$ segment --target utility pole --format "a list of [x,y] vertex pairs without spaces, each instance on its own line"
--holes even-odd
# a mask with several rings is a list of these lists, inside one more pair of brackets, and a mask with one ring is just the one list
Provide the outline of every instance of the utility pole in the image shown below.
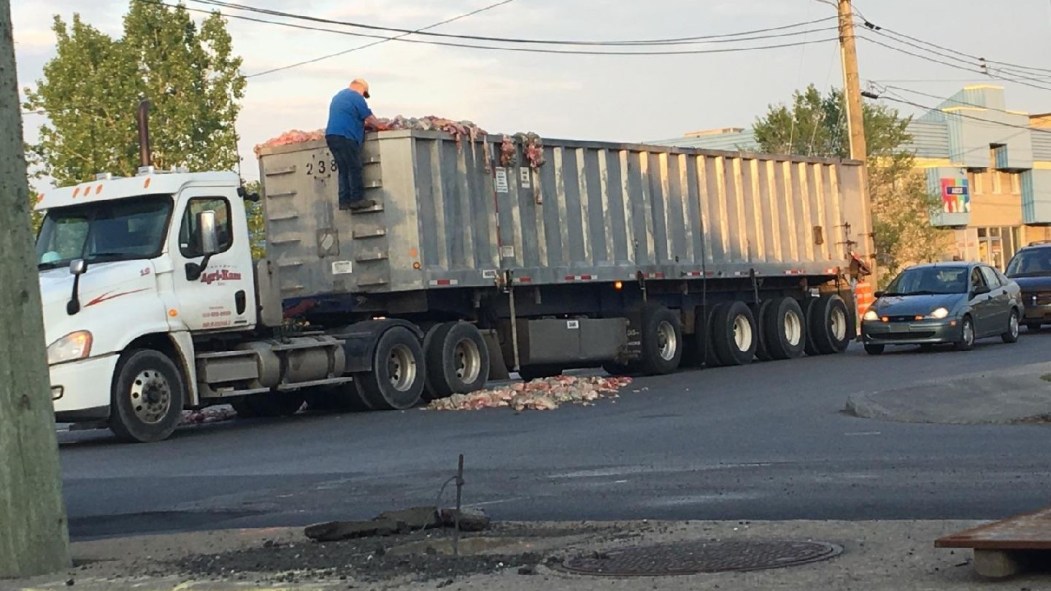
[[[869,191],[867,169],[867,148],[863,115],[862,97],[858,69],[856,45],[851,0],[838,0],[838,10],[839,36],[844,83],[844,100],[847,118],[850,154],[850,158],[861,162],[861,188],[864,206],[871,217],[873,211],[871,195]],[[869,265],[871,272],[870,284],[879,285],[879,272],[876,261],[874,240],[868,243],[872,247]],[[870,225],[864,228],[859,228],[863,240],[868,240],[874,236],[874,228]]]
[[23,148],[21,113],[15,61],[10,0],[0,0],[0,395],[0,578],[26,577],[63,570],[71,566],[66,518],[62,499],[58,452],[46,357],[40,294],[31,237],[27,169]]
[[839,35],[844,83],[844,92],[849,136],[850,158],[856,160],[865,161],[867,157],[867,149],[863,123],[862,99],[858,69],[856,47],[851,0],[838,0]]

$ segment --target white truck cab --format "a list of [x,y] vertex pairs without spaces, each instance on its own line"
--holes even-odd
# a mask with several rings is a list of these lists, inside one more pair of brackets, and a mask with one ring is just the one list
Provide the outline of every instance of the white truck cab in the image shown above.
[[50,191],[39,196],[36,210],[47,211],[36,242],[54,408],[58,422],[107,421],[121,438],[143,441],[165,438],[177,424],[184,406],[190,406],[197,398],[194,338],[203,335],[253,331],[258,321],[251,252],[238,176],[225,172],[190,173],[183,171],[164,173],[145,166],[131,179],[99,175],[96,180]]

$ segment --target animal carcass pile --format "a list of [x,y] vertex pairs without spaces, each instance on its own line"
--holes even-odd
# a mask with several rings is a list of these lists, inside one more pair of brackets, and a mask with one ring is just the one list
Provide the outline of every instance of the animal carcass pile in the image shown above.
[[[442,131],[451,134],[458,143],[465,139],[473,141],[486,139],[487,132],[470,121],[456,121],[442,117],[430,116],[415,118],[398,115],[392,118],[377,118],[387,129],[398,130]],[[263,148],[323,140],[325,135],[324,128],[312,131],[291,130],[254,147],[257,157]]]
[[620,390],[632,382],[630,377],[585,377],[560,376],[524,383],[515,383],[503,387],[466,394],[459,394],[433,401],[425,408],[432,410],[473,410],[508,407],[516,411],[531,410],[553,410],[564,404],[579,404],[588,405],[601,398],[617,398]]

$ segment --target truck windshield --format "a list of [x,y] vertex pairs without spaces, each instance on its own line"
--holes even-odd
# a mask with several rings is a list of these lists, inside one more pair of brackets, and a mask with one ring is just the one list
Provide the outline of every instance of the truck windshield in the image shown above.
[[38,236],[36,253],[38,269],[49,269],[67,265],[73,260],[82,258],[89,262],[97,262],[154,258],[161,253],[173,205],[170,195],[153,195],[126,199],[93,202],[48,210]]

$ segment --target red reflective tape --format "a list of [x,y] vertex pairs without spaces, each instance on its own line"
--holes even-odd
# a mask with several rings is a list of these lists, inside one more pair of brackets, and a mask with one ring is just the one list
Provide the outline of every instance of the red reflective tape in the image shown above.
[[517,282],[522,283],[531,283],[532,280],[531,277],[521,277],[516,279]]
[[438,279],[430,281],[430,285],[435,286],[450,286],[458,284],[458,280],[452,279]]

